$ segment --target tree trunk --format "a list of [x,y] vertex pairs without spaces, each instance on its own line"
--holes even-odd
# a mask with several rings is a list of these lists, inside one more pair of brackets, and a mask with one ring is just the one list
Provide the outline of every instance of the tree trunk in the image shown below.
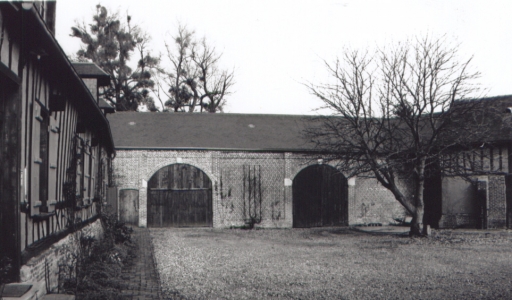
[[115,86],[115,90],[116,106],[116,111],[121,111],[125,110],[124,107],[123,103],[121,103],[121,99],[120,86],[116,84]]
[[189,109],[189,113],[193,113],[196,105],[197,105],[197,104],[199,97],[196,91],[195,90],[194,88],[193,90],[194,94],[192,103],[190,105]]
[[416,236],[427,235],[427,227],[423,224],[424,218],[424,194],[425,172],[425,158],[420,158],[416,171],[417,172],[414,197],[413,202],[415,207],[412,213],[412,219],[410,232],[410,236]]
[[424,230],[424,227],[422,222],[424,214],[424,210],[423,206],[417,206],[414,211],[412,215],[412,219],[411,224],[409,236],[421,236]]

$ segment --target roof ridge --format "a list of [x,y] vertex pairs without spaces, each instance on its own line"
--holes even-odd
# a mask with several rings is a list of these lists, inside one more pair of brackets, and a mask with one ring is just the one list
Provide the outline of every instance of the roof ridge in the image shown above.
[[143,112],[135,111],[116,111],[116,114],[147,114],[170,115],[178,115],[182,116],[186,115],[190,116],[194,115],[206,115],[227,116],[225,115],[234,116],[263,116],[280,117],[278,116],[285,117],[324,117],[330,115],[310,115],[288,114],[283,114],[261,113],[262,114],[256,113],[202,113],[196,112],[192,113],[186,112],[159,112],[141,111]]

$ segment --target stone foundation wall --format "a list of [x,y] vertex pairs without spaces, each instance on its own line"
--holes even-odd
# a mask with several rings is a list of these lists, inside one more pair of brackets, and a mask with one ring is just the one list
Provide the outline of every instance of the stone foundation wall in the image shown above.
[[58,286],[59,266],[70,262],[70,258],[76,246],[76,239],[82,234],[97,237],[101,237],[102,231],[101,221],[98,220],[84,228],[79,232],[70,234],[56,243],[39,255],[30,259],[27,263],[23,265],[20,271],[20,282],[35,285],[31,290],[32,295],[26,295],[31,299],[39,299],[47,293],[47,283],[52,292],[56,292]]

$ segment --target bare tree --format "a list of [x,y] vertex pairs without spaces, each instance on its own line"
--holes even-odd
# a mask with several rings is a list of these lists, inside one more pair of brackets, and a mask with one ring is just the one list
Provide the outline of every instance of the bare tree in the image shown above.
[[[159,90],[162,92],[161,96],[166,96],[168,99],[164,104],[175,111],[185,111],[187,106],[189,112],[193,112],[197,109],[202,112],[204,110],[212,113],[222,110],[222,107],[225,103],[225,98],[229,94],[234,83],[234,73],[226,70],[221,70],[218,65],[222,55],[217,53],[214,47],[210,46],[204,37],[199,43],[194,38],[194,32],[187,29],[187,26],[179,25],[177,36],[173,37],[174,45],[166,44],[167,56],[171,66],[168,70],[163,72],[164,76],[164,84],[160,84]],[[165,85],[169,87],[166,93]]]
[[139,57],[136,70],[130,75],[133,82],[130,92],[133,94],[136,90],[136,96],[139,104],[145,104],[149,111],[158,111],[150,92],[156,91],[157,87],[155,83],[155,80],[162,71],[160,64],[160,57],[152,56],[149,49],[148,49],[151,38],[147,32],[138,31],[136,49],[138,53]]
[[476,136],[481,136],[486,127],[482,115],[478,113],[478,101],[463,101],[478,92],[479,87],[473,83],[481,74],[470,71],[471,58],[462,62],[457,61],[457,46],[447,45],[445,38],[435,39],[429,36],[401,44],[389,50],[379,50],[375,52],[346,51],[334,64],[326,63],[331,82],[324,84],[306,84],[310,91],[322,101],[336,116],[321,117],[305,133],[316,145],[317,149],[329,154],[326,159],[337,163],[338,168],[348,176],[369,174],[393,194],[396,199],[412,217],[411,235],[423,234],[424,201],[423,194],[425,181],[429,168],[438,167],[440,158],[456,147],[469,147],[468,141],[474,141]]
[[177,35],[173,37],[174,45],[166,43],[167,56],[168,60],[171,64],[170,70],[164,71],[164,81],[168,87],[168,94],[163,87],[160,89],[167,98],[169,99],[163,104],[177,112],[185,109],[185,106],[189,106],[190,102],[193,97],[193,93],[189,87],[188,81],[193,80],[194,76],[194,71],[192,68],[190,53],[193,41],[192,39],[194,32],[188,30],[185,26],[179,25]]
[[222,54],[217,54],[215,48],[209,45],[204,37],[199,44],[193,49],[191,57],[195,65],[198,82],[190,82],[190,86],[194,92],[194,106],[199,99],[200,110],[203,111],[203,109],[211,113],[221,110],[225,102],[225,97],[229,94],[234,82],[234,71],[220,70],[218,66],[218,62],[222,56]]

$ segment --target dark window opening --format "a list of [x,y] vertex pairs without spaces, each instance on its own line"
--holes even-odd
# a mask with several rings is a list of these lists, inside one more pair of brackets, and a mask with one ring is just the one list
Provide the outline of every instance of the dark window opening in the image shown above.
[[502,150],[501,146],[498,147],[499,155],[499,171],[503,171]]
[[40,116],[40,124],[39,157],[41,161],[39,169],[39,200],[41,203],[40,212],[48,212],[47,202],[48,200],[48,188],[49,156],[49,129],[49,117],[47,112],[44,107],[41,107]]
[[88,175],[89,175],[88,182],[88,196],[90,199],[93,195],[92,187],[93,175],[93,158],[92,151],[93,151],[92,147],[89,147],[89,152]]
[[489,158],[490,160],[490,170],[491,172],[494,171],[494,154],[493,147],[491,147],[490,150],[490,156],[489,154],[490,158]]

